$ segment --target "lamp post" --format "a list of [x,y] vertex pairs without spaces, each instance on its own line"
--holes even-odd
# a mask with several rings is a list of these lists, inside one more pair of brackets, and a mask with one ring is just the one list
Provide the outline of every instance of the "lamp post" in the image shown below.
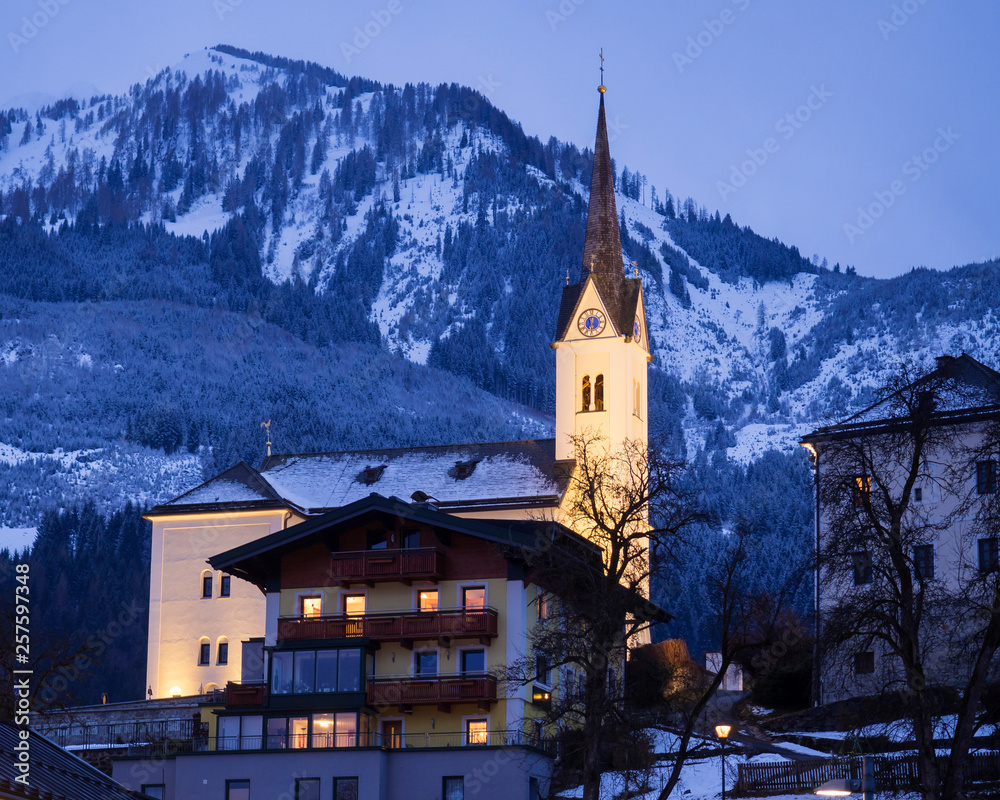
[[715,727],[715,732],[721,742],[722,752],[722,783],[721,800],[725,800],[726,796],[726,780],[725,745],[731,729],[731,725],[720,724]]
[[864,756],[862,766],[862,780],[850,779],[834,779],[823,784],[814,790],[814,794],[823,796],[840,797],[848,796],[852,794],[861,793],[863,800],[875,800],[874,760],[872,756]]

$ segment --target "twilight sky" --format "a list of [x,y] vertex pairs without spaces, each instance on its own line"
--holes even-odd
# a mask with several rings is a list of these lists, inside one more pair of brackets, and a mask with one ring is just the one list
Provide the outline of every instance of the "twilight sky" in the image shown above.
[[118,93],[194,51],[220,42],[316,62],[385,82],[456,82],[477,88],[531,133],[592,147],[597,106],[598,50],[604,47],[611,150],[618,164],[648,175],[649,183],[750,225],[759,233],[798,246],[804,255],[855,266],[860,274],[888,277],[920,265],[939,269],[1000,256],[997,179],[1000,174],[1000,54],[995,41],[1000,28],[1000,4],[990,0],[722,0],[614,3],[609,0],[363,0],[359,2],[242,0],[5,0],[0,15],[0,107],[87,86]]

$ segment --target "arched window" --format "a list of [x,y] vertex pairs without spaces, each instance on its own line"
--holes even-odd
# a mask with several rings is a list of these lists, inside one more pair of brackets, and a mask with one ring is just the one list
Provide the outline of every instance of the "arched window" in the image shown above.
[[216,663],[219,665],[224,665],[228,664],[228,639],[225,637],[220,637],[217,642],[217,659]]
[[634,415],[637,417],[641,417],[641,395],[640,382],[636,379],[634,382]]
[[582,380],[582,405],[581,410],[585,412],[590,410],[591,398],[591,390],[590,377],[589,375],[585,375]]
[[594,407],[596,411],[604,411],[604,378],[603,374],[597,374],[595,382],[595,388],[594,392],[595,398],[595,402]]
[[201,573],[201,597],[204,599],[212,598],[213,594],[213,574],[211,570],[206,570]]
[[198,665],[209,665],[211,656],[211,643],[208,637],[202,637],[199,641],[198,654]]

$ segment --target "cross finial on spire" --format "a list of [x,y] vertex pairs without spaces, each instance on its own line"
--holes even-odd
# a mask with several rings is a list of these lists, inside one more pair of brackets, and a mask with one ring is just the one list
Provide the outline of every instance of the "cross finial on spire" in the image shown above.
[[601,74],[600,83],[598,90],[599,92],[603,93],[606,91],[606,87],[604,84],[604,79],[603,75],[604,71],[604,64],[603,47],[602,47],[599,54],[600,62],[600,76]]

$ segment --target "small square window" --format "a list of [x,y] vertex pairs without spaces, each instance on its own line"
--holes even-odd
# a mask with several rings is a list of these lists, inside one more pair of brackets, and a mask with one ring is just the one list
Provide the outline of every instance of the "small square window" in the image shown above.
[[418,610],[422,612],[434,612],[438,611],[439,605],[439,594],[437,589],[432,590],[422,590],[418,592]]
[[226,800],[250,800],[250,780],[226,780]]
[[359,777],[343,777],[341,778],[334,778],[334,783],[333,800],[358,800],[359,794]]
[[464,609],[484,609],[486,604],[486,590],[484,586],[478,586],[476,587],[463,587],[462,592],[462,605]]
[[479,649],[474,650],[465,650],[461,652],[461,669],[462,673],[480,673],[485,672],[486,667],[485,650]]
[[460,776],[447,776],[443,778],[443,793],[442,791],[443,800],[464,800],[465,796],[464,791],[464,777]]
[[295,781],[295,796],[296,800],[320,800],[320,778],[297,778]]
[[469,745],[484,745],[488,744],[488,719],[470,719],[466,721],[466,743]]
[[211,598],[213,593],[213,588],[212,584],[213,580],[211,575],[209,574],[202,577],[202,598]]
[[224,665],[228,664],[228,642],[220,642],[218,645],[218,652],[217,663],[220,665]]
[[438,655],[437,651],[424,652],[416,653],[414,657],[414,675],[436,675],[438,671]]
[[419,529],[404,529],[402,533],[402,546],[406,549],[414,549],[420,547],[420,534]]
[[855,654],[853,667],[854,673],[858,675],[874,673],[874,653],[870,651]]
[[210,664],[210,642],[201,642],[199,648],[199,665],[206,665]]
[[303,596],[299,598],[300,616],[305,617],[317,617],[321,616],[322,610],[322,598],[319,596]]
[[220,597],[230,597],[231,585],[231,576],[227,575],[222,575],[220,579]]
[[156,798],[156,800],[162,800],[165,796],[165,784],[143,784],[141,787],[141,792],[151,798]]
[[372,530],[367,532],[366,533],[366,550],[385,549],[387,548],[387,538],[385,530]]

